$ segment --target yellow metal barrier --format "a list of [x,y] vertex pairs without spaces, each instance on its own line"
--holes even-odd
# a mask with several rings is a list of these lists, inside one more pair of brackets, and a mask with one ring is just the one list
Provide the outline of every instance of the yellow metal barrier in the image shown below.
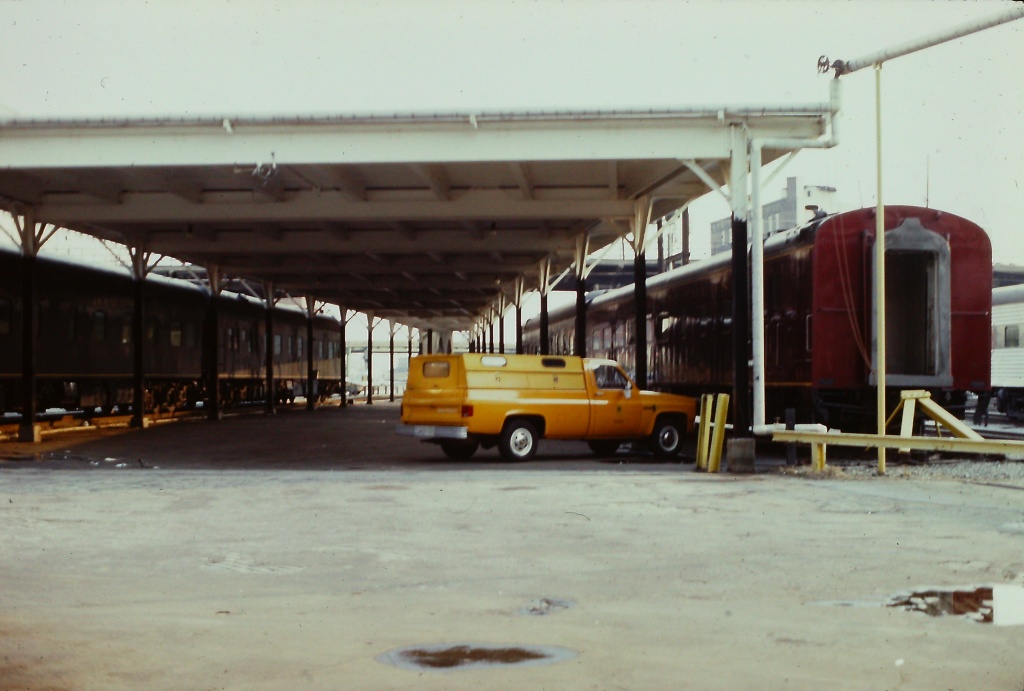
[[699,470],[707,470],[708,464],[712,410],[713,404],[713,395],[709,394],[705,394],[701,396],[700,407],[700,420],[698,428],[696,459],[696,468]]
[[710,454],[708,461],[708,472],[717,473],[720,471],[720,465],[723,447],[729,402],[730,398],[728,394],[717,394],[716,400],[713,435],[712,434]]
[[869,448],[906,448],[916,450],[977,454],[994,454],[1024,456],[1024,442],[981,439],[910,437],[895,435],[878,436],[871,434],[797,432],[793,431],[778,431],[773,434],[773,442],[797,442],[823,446],[830,445]]

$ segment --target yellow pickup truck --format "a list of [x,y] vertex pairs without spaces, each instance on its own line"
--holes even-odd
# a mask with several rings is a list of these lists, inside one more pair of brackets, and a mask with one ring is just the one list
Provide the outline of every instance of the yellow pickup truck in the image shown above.
[[594,453],[611,456],[624,441],[647,440],[656,456],[670,457],[679,453],[682,436],[692,431],[696,410],[694,398],[639,390],[615,361],[565,356],[475,354],[417,356],[411,359],[398,432],[438,444],[448,457],[465,461],[481,446],[488,449],[496,445],[506,461],[521,461],[534,457],[540,439],[586,440]]

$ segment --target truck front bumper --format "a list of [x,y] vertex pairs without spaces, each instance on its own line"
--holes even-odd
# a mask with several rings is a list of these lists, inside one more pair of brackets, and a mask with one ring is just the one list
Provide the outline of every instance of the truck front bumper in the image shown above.
[[396,433],[411,436],[422,439],[468,439],[468,428],[463,426],[414,425],[405,425],[404,424],[396,426]]

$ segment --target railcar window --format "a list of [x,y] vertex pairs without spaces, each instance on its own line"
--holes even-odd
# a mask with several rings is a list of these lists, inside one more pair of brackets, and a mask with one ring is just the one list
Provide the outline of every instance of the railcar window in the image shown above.
[[1005,328],[1005,348],[1016,348],[1020,347],[1020,329],[1019,325],[1010,325]]
[[439,361],[428,361],[423,363],[423,374],[424,378],[447,378],[450,373],[450,362],[445,360]]
[[296,353],[299,355],[303,355],[305,353],[304,346],[304,340],[301,336],[297,340],[297,349]]
[[120,340],[121,344],[126,345],[131,344],[132,342],[133,321],[131,315],[126,315],[121,318],[121,335]]
[[158,330],[156,325],[148,325],[146,337],[148,342],[155,342],[157,338],[157,332]]
[[[68,333],[67,331],[68,340],[72,342],[77,341],[78,337],[78,311],[72,311],[68,317]],[[2,326],[0,326],[0,333],[2,333]],[[2,320],[2,316],[0,316],[0,320]]]
[[273,338],[274,344],[274,355],[281,355],[282,351],[282,336],[279,334],[275,334]]
[[0,335],[9,335],[11,331],[12,307],[10,300],[0,300]]
[[288,341],[288,346],[287,355],[291,356],[296,353],[295,342],[295,335],[290,335]]
[[232,351],[237,350],[235,338],[235,333],[233,328],[229,327],[226,331],[226,346],[228,350]]
[[182,326],[180,321],[176,321],[171,324],[169,335],[171,348],[172,347],[176,348],[181,346],[182,342]]
[[185,346],[188,348],[195,348],[197,344],[197,328],[195,324],[190,323],[185,326]]
[[107,316],[104,311],[95,311],[92,316],[92,340],[95,342],[103,342],[106,338],[106,330]]

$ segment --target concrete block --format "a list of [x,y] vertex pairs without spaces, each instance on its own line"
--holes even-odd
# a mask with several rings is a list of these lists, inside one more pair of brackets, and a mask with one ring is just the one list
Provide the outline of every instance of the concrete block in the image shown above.
[[727,440],[726,451],[728,471],[732,473],[755,473],[755,440],[752,438],[734,438]]

